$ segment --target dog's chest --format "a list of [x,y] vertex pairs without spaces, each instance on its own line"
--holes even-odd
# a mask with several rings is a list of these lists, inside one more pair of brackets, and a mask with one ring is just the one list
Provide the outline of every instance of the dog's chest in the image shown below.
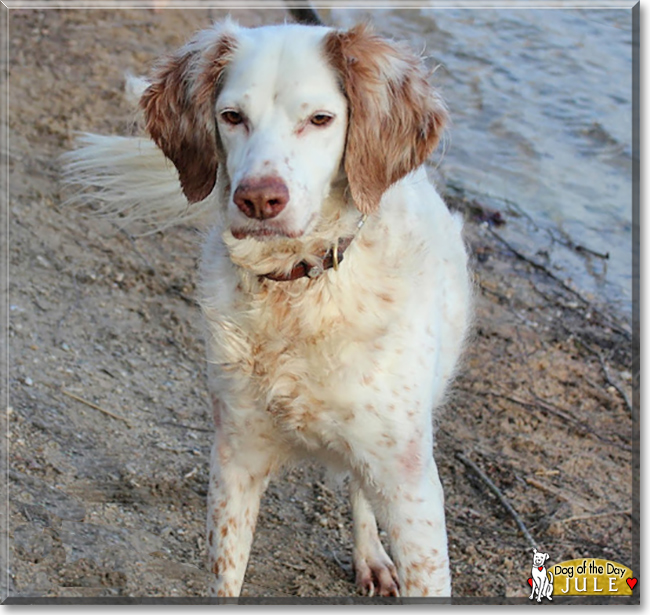
[[363,316],[367,305],[374,297],[368,292],[361,291],[349,298],[332,285],[322,284],[305,284],[306,288],[297,292],[279,285],[270,285],[265,292],[253,300],[244,300],[244,305],[249,305],[242,327],[249,337],[253,372],[260,391],[273,391],[275,397],[297,398],[304,394],[322,398],[333,389],[346,372],[378,352],[378,341],[387,335],[391,324],[390,314],[384,310],[381,318],[371,319]]
[[372,407],[390,385],[390,372],[380,365],[383,357],[393,356],[400,351],[396,344],[400,325],[393,306],[400,304],[398,287],[374,289],[356,287],[352,293],[321,280],[319,284],[306,282],[299,285],[270,284],[255,294],[235,293],[230,307],[221,314],[207,310],[206,315],[212,336],[209,346],[211,361],[220,367],[220,393],[232,407],[245,405],[268,417],[286,433],[294,434],[309,446],[322,447],[324,438],[334,438],[341,430],[348,431],[359,422],[358,413]]

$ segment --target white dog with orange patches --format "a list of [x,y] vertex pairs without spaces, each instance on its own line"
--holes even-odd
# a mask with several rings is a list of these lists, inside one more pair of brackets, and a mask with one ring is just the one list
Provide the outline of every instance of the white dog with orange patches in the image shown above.
[[[442,488],[433,457],[432,412],[440,406],[460,354],[469,319],[471,293],[460,219],[450,214],[421,166],[437,145],[447,114],[430,85],[421,61],[401,45],[384,40],[362,25],[349,31],[294,25],[245,29],[228,20],[202,32],[158,67],[140,99],[150,139],[88,136],[68,160],[68,178],[79,185],[98,186],[106,210],[165,224],[200,211],[211,216],[212,228],[205,244],[200,275],[200,303],[206,320],[209,379],[216,433],[211,462],[208,508],[209,567],[214,573],[213,596],[236,596],[240,594],[261,497],[270,477],[290,462],[309,455],[350,476],[354,528],[354,559],[358,584],[367,594],[448,597],[451,591]],[[376,517],[388,533],[390,558],[379,540]]]

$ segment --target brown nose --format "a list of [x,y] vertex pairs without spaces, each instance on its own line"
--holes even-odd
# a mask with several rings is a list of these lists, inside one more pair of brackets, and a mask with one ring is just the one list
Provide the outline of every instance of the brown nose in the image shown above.
[[289,190],[279,177],[267,176],[261,178],[242,181],[236,189],[233,198],[234,204],[248,217],[263,220],[275,217],[284,209],[289,200]]

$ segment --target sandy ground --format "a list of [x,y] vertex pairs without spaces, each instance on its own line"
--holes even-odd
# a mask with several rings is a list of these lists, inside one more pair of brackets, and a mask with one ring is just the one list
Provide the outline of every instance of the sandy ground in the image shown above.
[[[10,58],[9,435],[9,595],[57,597],[205,596],[208,577],[204,567],[204,518],[211,426],[204,381],[204,358],[197,307],[194,301],[199,234],[187,226],[144,237],[131,237],[110,222],[63,206],[57,157],[72,146],[75,130],[128,134],[134,119],[122,96],[122,72],[146,73],[154,58],[182,43],[192,32],[224,14],[218,10],[172,11],[20,11],[11,12],[9,35]],[[467,234],[476,273],[476,326],[459,379],[440,419],[435,453],[445,490],[454,596],[469,598],[525,596],[531,558],[529,545],[504,507],[458,455],[473,461],[495,483],[552,563],[580,557],[600,557],[638,567],[638,551],[633,535],[633,422],[625,397],[632,398],[633,377],[631,329],[572,293],[543,271],[518,257],[498,239],[498,228],[476,220],[476,204],[450,194],[449,203],[468,212]],[[319,467],[300,467],[273,482],[265,496],[243,592],[245,596],[356,596],[351,553],[351,519],[345,486],[331,482]],[[247,26],[285,19],[283,11],[239,11],[238,18]]]

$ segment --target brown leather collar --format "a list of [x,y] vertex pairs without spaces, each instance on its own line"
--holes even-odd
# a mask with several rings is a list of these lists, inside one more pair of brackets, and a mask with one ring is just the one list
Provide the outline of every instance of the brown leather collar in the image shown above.
[[339,239],[338,243],[325,252],[319,255],[320,264],[316,265],[312,265],[305,260],[298,262],[287,274],[277,273],[269,273],[259,277],[279,282],[293,281],[303,277],[316,278],[323,274],[327,270],[331,268],[337,268],[339,263],[342,262],[344,253],[356,235],[351,236]]

